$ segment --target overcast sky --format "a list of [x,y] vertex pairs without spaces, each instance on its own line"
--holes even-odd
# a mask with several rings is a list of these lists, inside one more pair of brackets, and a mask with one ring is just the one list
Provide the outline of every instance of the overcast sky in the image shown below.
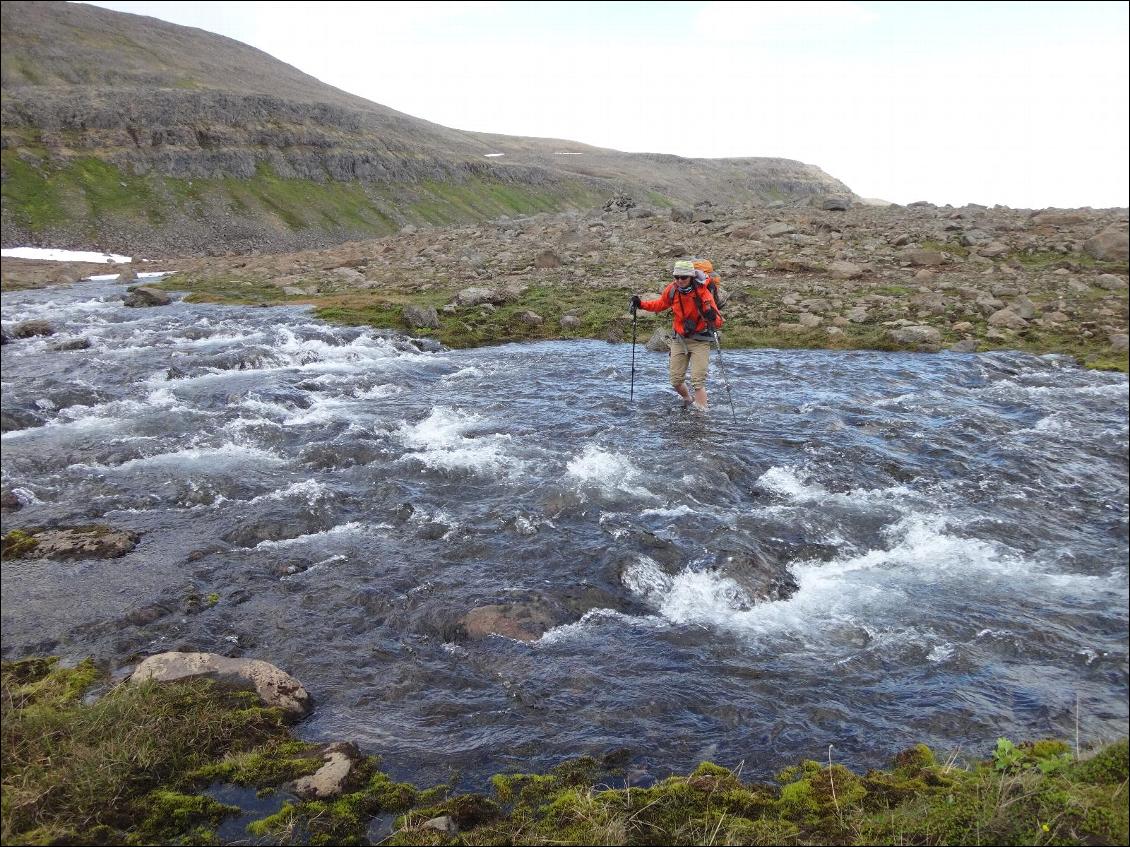
[[1128,205],[1129,20],[1127,2],[779,2],[561,3],[479,2],[323,2],[98,2],[93,4],[206,29],[250,44],[329,84],[420,118],[460,129],[569,139],[618,150],[672,153],[690,157],[781,156],[817,165],[863,196],[902,202],[1002,204],[1022,208]]

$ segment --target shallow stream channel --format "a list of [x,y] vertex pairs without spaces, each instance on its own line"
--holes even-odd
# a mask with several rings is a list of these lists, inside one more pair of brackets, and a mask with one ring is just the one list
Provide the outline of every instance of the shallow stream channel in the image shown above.
[[[71,286],[3,294],[3,326],[44,318],[57,332],[2,347],[2,484],[23,506],[3,515],[3,528],[100,523],[141,533],[139,546],[122,558],[80,561],[13,560],[2,572],[2,655],[91,656],[122,674],[143,655],[173,649],[209,651],[271,661],[303,682],[317,706],[296,731],[307,740],[354,740],[397,778],[481,786],[492,772],[543,770],[574,755],[613,756],[641,781],[688,769],[707,758],[759,779],[806,756],[867,769],[915,743],[984,757],[1000,735],[1018,740],[1050,736],[1096,740],[1124,735],[1128,716],[1128,408],[1126,375],[1083,370],[1064,357],[722,349],[738,422],[734,422],[715,357],[708,413],[685,412],[666,383],[666,356],[637,349],[634,402],[629,404],[630,344],[554,342],[451,351],[374,330],[325,325],[303,309],[190,305],[125,309],[117,282],[89,281]],[[56,350],[82,338],[88,349]]]

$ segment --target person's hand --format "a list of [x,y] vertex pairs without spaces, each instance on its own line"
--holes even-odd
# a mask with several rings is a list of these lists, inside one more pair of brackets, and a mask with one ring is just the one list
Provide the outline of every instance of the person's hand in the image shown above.
[[633,312],[641,307],[641,298],[637,295],[633,295],[630,300],[630,308]]
[[712,308],[706,308],[703,313],[704,317],[710,326],[714,326],[717,324],[717,320],[719,316],[717,311]]

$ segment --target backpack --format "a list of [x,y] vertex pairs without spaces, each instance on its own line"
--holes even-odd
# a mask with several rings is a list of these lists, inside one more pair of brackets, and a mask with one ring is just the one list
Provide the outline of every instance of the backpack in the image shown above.
[[720,312],[723,308],[723,298],[720,294],[720,275],[714,271],[712,260],[695,258],[692,262],[699,277],[699,281],[707,287],[714,299]]

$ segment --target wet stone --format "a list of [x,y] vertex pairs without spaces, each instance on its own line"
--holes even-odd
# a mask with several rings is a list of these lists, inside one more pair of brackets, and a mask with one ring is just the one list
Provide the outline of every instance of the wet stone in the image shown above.
[[4,537],[4,558],[52,559],[57,560],[86,559],[104,559],[124,556],[134,548],[140,539],[139,534],[126,530],[118,530],[102,525],[50,528],[34,528],[26,530],[14,530]]

